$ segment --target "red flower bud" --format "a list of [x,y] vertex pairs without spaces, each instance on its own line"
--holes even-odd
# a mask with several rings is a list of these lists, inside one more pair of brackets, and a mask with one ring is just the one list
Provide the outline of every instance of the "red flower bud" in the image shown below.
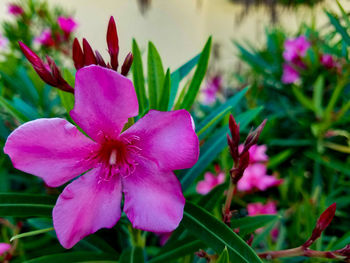
[[78,40],[75,38],[73,42],[73,48],[72,52],[73,60],[75,67],[77,70],[83,67],[84,65],[84,55]]
[[125,59],[121,69],[121,74],[125,76],[127,76],[127,73],[128,75],[130,69],[133,62],[133,54],[130,52],[129,52]]
[[257,144],[259,137],[267,121],[266,118],[255,130],[249,133],[246,139],[244,144],[244,148],[241,154],[242,154],[250,149],[250,147],[256,144]]
[[326,229],[333,219],[334,216],[336,211],[336,203],[334,203],[328,207],[320,216],[318,220],[310,238],[304,243],[303,247],[310,247],[313,242],[319,238],[324,230]]
[[95,52],[97,64],[103,67],[107,67],[107,66],[101,54],[96,50],[95,51]]
[[93,64],[97,64],[97,63],[94,52],[93,51],[90,45],[86,39],[84,37],[83,40],[83,44],[84,62],[85,66],[87,66]]
[[117,70],[118,68],[118,61],[119,47],[119,43],[116,25],[113,16],[111,16],[109,22],[107,31],[107,35],[106,40],[107,38],[108,51],[110,55],[111,61],[111,65],[112,69]]

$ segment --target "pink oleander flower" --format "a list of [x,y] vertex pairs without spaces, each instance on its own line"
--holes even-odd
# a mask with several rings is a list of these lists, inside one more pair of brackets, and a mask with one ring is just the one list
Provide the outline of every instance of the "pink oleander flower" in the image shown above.
[[220,172],[216,175],[210,172],[206,172],[204,175],[204,179],[201,181],[199,181],[196,187],[196,191],[200,194],[205,195],[218,185],[222,184],[225,180],[225,174],[224,172]]
[[297,82],[300,78],[299,72],[292,67],[291,65],[285,64],[283,65],[283,69],[282,82],[285,84],[291,84]]
[[8,39],[0,34],[0,51],[6,49],[7,45],[8,45]]
[[86,236],[102,228],[112,228],[121,217],[121,208],[122,192],[124,196],[124,212],[135,228],[158,233],[171,232],[177,227],[182,218],[185,201],[180,184],[172,170],[189,168],[196,163],[199,153],[199,143],[190,114],[185,110],[166,112],[152,110],[124,132],[123,128],[129,118],[137,116],[139,107],[134,87],[131,81],[115,71],[92,64],[77,71],[75,85],[75,105],[70,115],[74,121],[89,137],[81,133],[74,125],[63,119],[57,118],[36,120],[23,124],[10,134],[5,145],[4,152],[9,155],[15,168],[42,178],[49,187],[56,187],[62,185],[77,177],[74,181],[67,185],[59,197],[53,210],[53,224],[58,238],[63,247],[70,248]]
[[[251,163],[262,162],[266,162],[268,161],[268,157],[266,154],[267,146],[265,145],[254,145],[250,147],[249,152],[249,162]],[[244,145],[242,144],[240,145],[239,146],[239,152],[241,153],[243,151]]]
[[219,75],[216,76],[210,79],[206,86],[202,91],[203,97],[203,104],[207,105],[211,105],[212,104],[216,101],[217,97],[217,93],[218,93],[222,86],[222,77]]
[[237,188],[240,191],[249,191],[257,189],[261,191],[265,191],[268,188],[275,186],[277,186],[283,182],[283,180],[281,179],[277,179],[275,176],[271,175],[267,175],[267,169],[265,165],[265,164],[260,163],[256,163],[254,164],[250,164],[246,169],[244,172],[243,177],[238,181]]
[[23,8],[18,5],[11,3],[8,6],[8,13],[9,13],[15,16],[19,16],[23,14],[24,12]]
[[11,249],[11,245],[7,243],[0,243],[0,256],[2,256]]
[[34,42],[42,45],[45,46],[49,47],[54,45],[55,43],[53,37],[52,39],[52,34],[50,29],[46,29],[41,32],[40,36],[39,36],[34,39]]
[[71,33],[76,29],[78,25],[76,21],[72,18],[71,17],[67,17],[59,16],[57,20],[57,22],[60,27],[66,34],[70,34]]
[[248,214],[249,216],[253,216],[267,214],[277,214],[277,210],[275,202],[271,201],[270,201],[265,204],[259,202],[253,203],[248,204],[247,207]]
[[328,54],[322,54],[320,58],[320,61],[322,65],[328,69],[330,69],[338,67],[338,63],[337,63],[332,55]]
[[295,38],[287,39],[284,44],[285,49],[283,53],[283,57],[286,61],[291,62],[293,62],[298,59],[305,56],[307,51],[310,47],[311,45],[310,43],[304,35]]

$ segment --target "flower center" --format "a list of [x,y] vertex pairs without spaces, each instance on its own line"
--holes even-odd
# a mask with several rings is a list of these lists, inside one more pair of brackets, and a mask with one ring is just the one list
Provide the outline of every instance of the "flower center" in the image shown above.
[[104,169],[101,169],[100,179],[105,181],[109,181],[114,175],[128,176],[134,172],[135,168],[138,164],[134,158],[139,155],[140,148],[135,145],[134,146],[135,142],[139,141],[139,137],[135,136],[131,136],[129,137],[122,137],[117,140],[113,140],[107,139],[102,143],[99,149],[95,158],[97,162],[101,164]]

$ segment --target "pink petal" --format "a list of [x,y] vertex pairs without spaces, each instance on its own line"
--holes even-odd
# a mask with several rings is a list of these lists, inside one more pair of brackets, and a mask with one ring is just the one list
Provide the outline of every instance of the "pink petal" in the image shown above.
[[297,71],[291,66],[287,64],[285,64],[283,65],[283,69],[282,82],[285,84],[289,84],[297,82],[300,78],[299,72]]
[[25,123],[12,132],[7,140],[4,148],[4,152],[9,155],[15,168],[42,178],[48,186],[55,187],[63,184],[91,168],[90,164],[85,161],[91,150],[96,144],[77,130],[75,126],[63,119],[57,118],[51,119],[39,119]]
[[122,178],[124,196],[125,198],[124,211],[135,228],[158,233],[170,232],[176,229],[182,218],[185,199],[182,193],[180,183],[176,177],[172,172],[168,172],[160,171],[156,164],[140,157],[135,172],[126,177]]
[[7,243],[0,243],[0,256],[1,256],[5,253],[11,249],[11,245]]
[[162,112],[154,110],[150,110],[148,114],[147,114],[125,132],[124,134],[137,135],[140,139],[137,146],[142,149],[141,154],[145,157],[154,161],[164,170],[173,170],[189,168],[193,166],[198,159],[199,151],[199,142],[193,126],[193,121],[190,114],[185,110],[180,110],[168,112]]
[[135,91],[132,82],[127,78],[112,70],[95,65],[91,65],[78,70],[76,75],[75,90],[75,104],[74,109],[69,113],[74,120],[89,136],[95,140],[100,141],[106,137],[115,138],[118,136],[128,119],[138,114],[138,103]]
[[98,168],[90,171],[67,186],[59,197],[53,211],[53,221],[55,230],[58,238],[62,246],[68,249],[72,247],[78,242],[86,236],[93,233],[102,228],[110,228],[114,226],[121,216],[121,211],[120,207],[122,195],[121,192],[121,182],[119,178],[115,177],[108,181],[100,181],[99,173],[104,171]]

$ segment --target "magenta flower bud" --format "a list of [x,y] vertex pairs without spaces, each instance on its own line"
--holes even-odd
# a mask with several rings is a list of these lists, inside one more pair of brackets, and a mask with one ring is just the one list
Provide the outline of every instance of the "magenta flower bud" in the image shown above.
[[125,76],[127,76],[127,73],[128,75],[130,69],[133,62],[133,54],[130,52],[129,52],[125,59],[121,69],[121,74]]
[[117,70],[118,66],[119,43],[116,25],[113,17],[112,15],[109,21],[107,32],[107,35],[106,40],[107,38],[108,51],[110,55],[111,61],[111,65],[112,69]]
[[57,22],[60,27],[64,33],[68,35],[74,31],[77,27],[78,25],[76,21],[72,18],[71,17],[67,17],[59,16],[57,20]]
[[14,4],[13,5],[12,3],[8,5],[8,13],[9,13],[15,16],[19,16],[23,14],[24,12],[23,8],[18,5]]
[[96,50],[95,51],[95,52],[97,64],[103,67],[107,67],[107,66],[101,54]]
[[303,247],[310,247],[313,243],[313,242],[319,238],[322,233],[328,226],[331,222],[332,221],[336,211],[336,203],[334,203],[331,205],[322,213],[317,221],[316,226],[313,231],[311,237],[304,243]]
[[75,67],[77,70],[83,67],[84,65],[84,54],[78,41],[76,37],[73,42],[72,52],[73,60]]
[[85,66],[87,66],[93,64],[97,64],[96,58],[94,53],[90,45],[86,39],[84,37],[83,39],[83,44],[84,62]]

